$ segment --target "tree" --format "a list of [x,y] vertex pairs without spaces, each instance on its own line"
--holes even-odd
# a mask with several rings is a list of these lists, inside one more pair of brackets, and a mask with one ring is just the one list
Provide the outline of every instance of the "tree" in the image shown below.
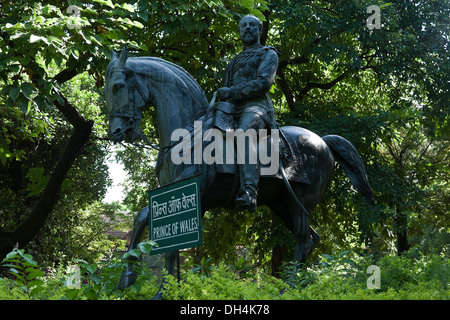
[[[278,90],[273,91],[279,106],[284,106],[279,112],[279,120],[285,123],[304,126],[322,135],[333,133],[342,135],[354,144],[367,164],[370,182],[377,196],[378,204],[370,209],[351,196],[353,192],[338,171],[338,183],[332,185],[332,190],[317,211],[316,223],[325,225],[336,241],[341,243],[355,227],[351,221],[359,220],[359,229],[368,244],[373,240],[374,232],[389,242],[392,234],[397,234],[398,252],[408,248],[406,236],[408,228],[417,223],[422,211],[426,217],[434,213],[423,211],[428,187],[448,175],[447,162],[448,138],[449,54],[449,18],[450,8],[447,2],[425,1],[392,1],[388,3],[360,1],[298,1],[294,3],[282,0],[270,2],[268,16],[271,43],[283,51],[278,72]],[[380,9],[381,27],[373,30],[367,27],[368,5],[378,5]],[[438,189],[448,195],[448,190]]]
[[[442,213],[447,209],[439,202],[449,194],[444,182],[447,178],[449,67],[448,51],[450,6],[444,1],[392,1],[385,4],[378,1],[285,1],[224,0],[192,1],[148,1],[99,0],[91,1],[71,0],[67,1],[30,1],[2,5],[0,16],[0,100],[2,111],[0,137],[0,159],[5,179],[12,195],[34,191],[35,198],[25,195],[17,216],[11,208],[1,208],[9,213],[8,220],[0,223],[0,257],[18,243],[22,248],[40,231],[69,185],[74,189],[89,177],[85,162],[97,159],[96,166],[101,167],[104,151],[100,146],[105,134],[105,118],[100,103],[90,101],[91,108],[83,108],[71,94],[76,76],[87,72],[95,84],[90,88],[77,84],[82,94],[103,88],[103,74],[113,50],[120,51],[124,43],[128,44],[131,55],[162,57],[181,66],[194,76],[209,97],[221,84],[222,73],[229,59],[240,50],[236,25],[243,14],[253,13],[263,20],[262,42],[282,50],[276,85],[271,89],[279,123],[303,126],[321,135],[332,133],[342,135],[355,145],[367,165],[370,181],[379,201],[375,207],[368,207],[360,201],[339,169],[326,199],[313,216],[313,222],[323,237],[322,248],[329,250],[358,242],[349,235],[358,234],[367,244],[375,242],[376,234],[385,243],[390,242],[393,234],[403,237],[425,220],[448,227]],[[153,154],[145,149],[136,151],[129,147],[119,155],[132,174],[129,190],[136,193],[155,184],[152,168]],[[380,6],[381,28],[370,29],[366,23],[369,5]],[[145,114],[147,127],[142,128],[153,145],[158,143],[152,109]],[[33,163],[30,151],[40,141],[50,144],[40,149],[47,163]],[[136,209],[146,198],[142,195],[127,202]],[[263,215],[261,225],[271,225],[269,215]],[[139,165],[143,158],[148,165],[144,173]],[[101,195],[102,188],[97,185],[95,198]],[[83,152],[92,152],[92,158],[83,156]],[[5,226],[15,228],[6,233]]]
[[[50,214],[60,199],[61,192],[69,172],[73,167],[77,158],[92,140],[94,121],[90,114],[87,120],[77,106],[64,94],[62,86],[76,75],[88,70],[97,80],[97,87],[102,86],[100,73],[107,61],[106,52],[110,52],[111,46],[118,42],[102,27],[127,29],[141,27],[140,23],[132,21],[134,9],[128,5],[101,1],[92,6],[83,6],[83,17],[75,17],[66,14],[67,3],[63,1],[56,2],[33,2],[4,5],[1,13],[0,74],[3,98],[7,109],[18,108],[25,114],[32,115],[38,112],[49,114],[55,108],[73,128],[58,159],[53,164],[52,172],[46,179],[38,181],[45,186],[37,200],[30,204],[31,208],[26,218],[11,232],[1,232],[2,243],[0,256],[4,256],[17,243],[19,247],[23,247],[32,240],[45,224]],[[20,141],[14,133],[22,128],[15,127],[16,131],[3,131],[1,157],[4,166],[14,156],[16,162],[27,158],[22,149],[10,151],[11,147]],[[30,131],[26,137],[34,142],[37,137],[36,129]],[[30,178],[34,179],[43,172],[35,171],[30,173]],[[57,64],[57,74],[52,73],[51,63]],[[59,150],[54,146],[50,148],[52,152]]]

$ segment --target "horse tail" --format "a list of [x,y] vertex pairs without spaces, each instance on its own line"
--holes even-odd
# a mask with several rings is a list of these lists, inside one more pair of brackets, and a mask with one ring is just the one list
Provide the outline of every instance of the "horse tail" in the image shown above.
[[336,160],[342,167],[344,171],[349,178],[352,184],[365,198],[370,204],[375,204],[373,193],[369,184],[364,164],[359,154],[353,145],[346,139],[337,135],[327,135],[322,138],[331,150]]

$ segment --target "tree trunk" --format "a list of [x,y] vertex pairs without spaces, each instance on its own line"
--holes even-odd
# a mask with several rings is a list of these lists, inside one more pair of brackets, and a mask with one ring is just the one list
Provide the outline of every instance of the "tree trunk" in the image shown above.
[[276,244],[272,250],[271,265],[272,270],[270,274],[274,277],[279,278],[281,269],[283,263],[283,259],[286,254],[288,254],[289,247],[285,244],[284,245]]
[[94,122],[85,120],[78,112],[75,107],[68,102],[63,96],[64,104],[62,104],[56,99],[54,103],[59,110],[73,126],[74,130],[66,145],[64,150],[53,171],[47,184],[38,201],[32,209],[28,217],[12,232],[0,231],[0,261],[16,246],[23,248],[34,238],[45,224],[48,217],[51,213],[56,203],[59,202],[61,186],[76,158],[89,140]]
[[398,209],[397,208],[397,213],[395,218],[395,222],[397,238],[397,254],[400,255],[405,251],[409,250],[410,246],[407,236],[407,215],[398,211]]

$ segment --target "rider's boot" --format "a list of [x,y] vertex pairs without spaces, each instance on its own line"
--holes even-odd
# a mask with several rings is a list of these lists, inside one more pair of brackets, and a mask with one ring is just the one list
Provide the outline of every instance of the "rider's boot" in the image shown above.
[[241,164],[240,167],[241,189],[240,189],[235,201],[237,209],[247,209],[252,212],[256,210],[257,204],[257,195],[259,176],[259,165],[255,164]]

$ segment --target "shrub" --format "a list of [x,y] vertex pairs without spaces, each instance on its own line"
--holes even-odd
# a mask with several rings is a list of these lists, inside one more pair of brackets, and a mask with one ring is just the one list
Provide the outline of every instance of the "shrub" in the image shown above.
[[[361,300],[430,299],[449,300],[450,265],[447,258],[436,254],[420,255],[386,256],[378,260],[355,255],[350,259],[350,251],[335,255],[323,255],[321,263],[300,266],[294,263],[286,264],[281,275],[283,279],[278,279],[261,272],[243,275],[236,266],[228,266],[222,263],[218,265],[209,265],[206,258],[202,266],[184,272],[180,283],[171,275],[164,274],[163,298],[171,300],[184,299],[188,300],[225,299],[242,300],[315,299],[356,299]],[[126,263],[125,259],[118,259],[109,263],[91,264],[81,260],[77,261],[81,276],[80,287],[67,286],[71,274],[65,270],[53,270],[44,276],[30,255],[25,254],[22,250],[15,250],[2,262],[2,268],[9,271],[12,279],[0,278],[0,299],[40,299],[44,300],[61,299],[151,299],[159,289],[159,284],[154,276],[140,264],[136,265],[136,270],[140,270],[140,275],[135,285],[122,291],[116,289],[118,279]],[[366,271],[370,264],[375,264],[381,269],[381,289],[367,289],[367,280],[369,276]],[[144,244],[131,253],[134,257],[149,251],[149,244]]]
[[[129,260],[130,256],[137,258],[150,252],[153,242],[149,241],[138,245],[138,249],[133,250],[119,259],[115,259],[108,263],[92,263],[90,264],[83,260],[77,259],[73,261],[77,268],[77,275],[74,279],[73,273],[63,269],[55,270],[44,277],[45,273],[39,269],[36,263],[29,254],[25,254],[23,250],[16,249],[7,255],[0,265],[1,268],[8,271],[12,279],[0,278],[1,297],[15,297],[18,299],[40,299],[44,300],[59,299],[93,300],[106,299],[121,299],[127,294],[127,290],[121,291],[116,289],[120,275],[128,263],[132,263],[135,261]],[[141,283],[139,280],[130,290],[140,291]],[[136,263],[135,269],[142,271],[142,266]],[[24,294],[19,294],[17,289],[21,289]],[[75,278],[80,280],[74,283]]]
[[259,299],[264,300],[281,299],[287,291],[291,290],[287,285],[280,280],[263,274],[260,279],[241,278],[231,269],[223,264],[216,266],[212,267],[209,275],[204,274],[191,271],[185,273],[180,284],[178,284],[174,277],[169,275],[165,276],[166,283],[164,287],[164,298],[170,300],[174,299],[195,300],[246,300]]
[[23,249],[19,250],[15,249],[7,255],[2,262],[2,266],[8,268],[9,272],[15,280],[16,285],[27,295],[31,297],[37,294],[45,289],[44,282],[41,278],[45,273],[39,270],[37,263],[33,259],[31,255],[25,253]]

